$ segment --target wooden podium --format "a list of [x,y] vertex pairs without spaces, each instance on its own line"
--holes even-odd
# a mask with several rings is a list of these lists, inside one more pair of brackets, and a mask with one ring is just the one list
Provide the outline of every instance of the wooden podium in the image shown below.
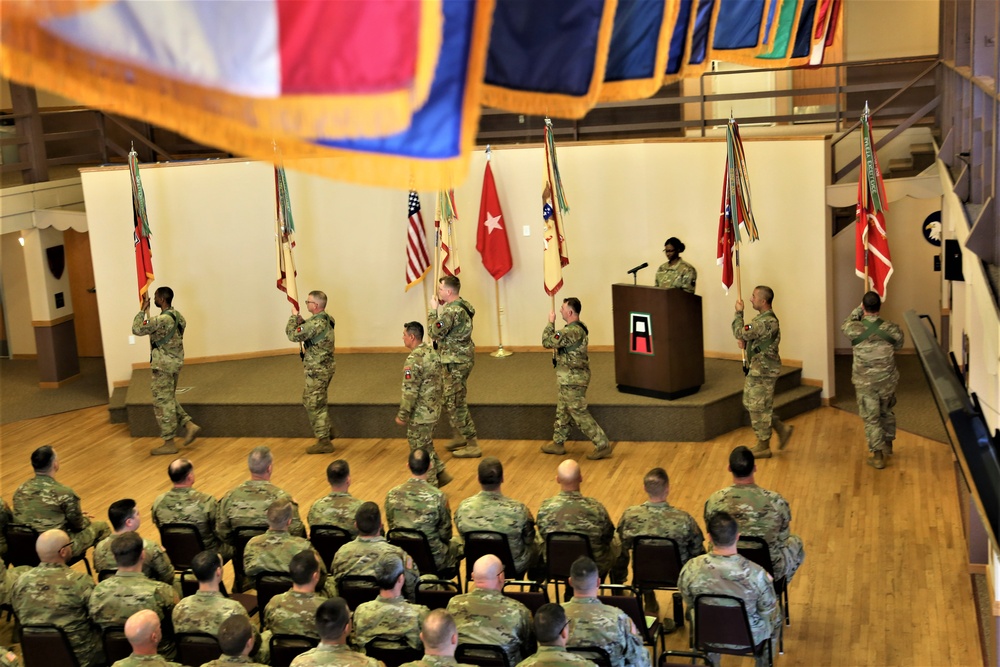
[[703,330],[701,297],[681,290],[622,284],[613,284],[613,315],[616,381],[619,391],[661,398],[672,399],[696,393],[704,382]]

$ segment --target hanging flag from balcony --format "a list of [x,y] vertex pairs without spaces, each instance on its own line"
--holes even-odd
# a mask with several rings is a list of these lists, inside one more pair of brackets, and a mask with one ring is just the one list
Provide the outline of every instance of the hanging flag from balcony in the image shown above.
[[893,272],[884,214],[888,209],[883,181],[878,162],[877,155],[872,143],[870,115],[867,102],[861,118],[861,164],[858,188],[858,202],[856,212],[856,274],[865,280],[865,291],[872,290],[885,300],[888,282]]
[[274,166],[275,182],[276,210],[275,226],[277,258],[276,279],[277,289],[285,294],[288,301],[291,305],[294,313],[299,313],[300,309],[298,297],[295,266],[292,251],[295,246],[293,217],[286,175],[283,166]]
[[410,190],[408,200],[408,215],[406,253],[407,260],[405,274],[407,291],[424,279],[431,263],[427,248],[425,229],[421,211],[419,196],[416,191]]
[[602,89],[599,96],[600,102],[647,98],[655,94],[663,85],[663,73],[666,67],[671,43],[671,30],[677,17],[679,0],[618,0]]
[[134,227],[133,234],[138,292],[138,298],[141,305],[147,296],[154,279],[154,274],[151,257],[150,232],[143,189],[140,178],[137,152],[133,149],[128,155],[134,218]]
[[543,260],[544,288],[547,295],[554,296],[563,286],[562,268],[570,264],[564,226],[565,214],[570,212],[561,181],[556,153],[551,119],[545,118],[545,141],[546,171],[543,183],[542,203],[543,223]]

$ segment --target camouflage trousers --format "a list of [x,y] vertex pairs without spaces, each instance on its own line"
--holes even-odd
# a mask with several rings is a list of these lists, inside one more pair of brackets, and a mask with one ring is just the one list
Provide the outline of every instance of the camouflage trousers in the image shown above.
[[599,448],[609,447],[609,441],[604,431],[589,412],[586,399],[587,385],[559,385],[553,440],[557,443],[563,443],[569,438],[571,420],[576,423],[582,433]]
[[804,544],[802,538],[797,535],[791,534],[782,546],[780,546],[781,555],[780,562],[775,564],[776,574],[780,574],[779,569],[780,564],[787,582],[790,582],[793,576],[802,564],[804,560]]
[[445,466],[435,451],[432,434],[436,423],[418,424],[410,422],[407,426],[407,438],[411,453],[419,448],[423,448],[431,456],[431,466],[428,472],[428,482],[434,486],[438,486],[438,475],[444,472]]
[[327,438],[331,436],[328,401],[328,388],[334,373],[328,369],[306,369],[305,371],[305,385],[303,393],[303,404],[306,410],[314,434],[317,439]]
[[475,362],[443,364],[444,370],[443,386],[444,406],[452,429],[468,439],[477,437],[477,431],[468,409],[467,402],[467,381]]
[[777,377],[767,377],[748,375],[745,379],[745,383],[743,395],[743,404],[750,416],[752,428],[759,441],[769,441],[771,436],[773,413],[773,399]]
[[895,383],[890,387],[866,386],[855,386],[859,413],[864,422],[864,429],[870,452],[885,451],[885,441],[894,440],[896,436],[896,420],[893,409],[896,403],[895,390]]
[[167,440],[175,437],[178,427],[192,420],[177,401],[175,395],[177,381],[179,374],[156,369],[152,371],[151,386],[154,414],[160,429],[162,439]]
[[90,525],[82,531],[70,534],[70,538],[72,543],[72,553],[74,558],[83,554],[91,547],[95,546],[98,542],[111,535],[111,530],[109,524],[104,521],[91,521]]

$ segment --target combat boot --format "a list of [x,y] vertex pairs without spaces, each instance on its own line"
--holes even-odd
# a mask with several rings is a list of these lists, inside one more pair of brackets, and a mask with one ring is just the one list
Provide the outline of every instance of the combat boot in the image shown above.
[[437,487],[441,488],[453,481],[453,476],[443,469],[437,476]]
[[756,446],[751,451],[755,458],[756,459],[765,459],[773,457],[769,445],[770,439],[767,440],[759,440]]
[[868,465],[880,470],[885,468],[885,458],[881,449],[874,452],[873,456],[867,459]]
[[560,455],[565,455],[566,451],[563,443],[553,442],[543,445],[540,449],[540,451],[547,454]]
[[470,437],[467,441],[464,447],[453,451],[452,453],[455,458],[478,458],[482,456],[481,450],[475,437]]
[[610,445],[606,445],[602,447],[597,447],[585,457],[590,460],[599,460],[612,457],[612,449]]
[[466,445],[466,438],[459,432],[455,430],[452,438],[445,446],[446,451],[452,452],[464,448]]
[[778,434],[779,439],[778,446],[779,451],[785,448],[792,435],[794,430],[794,426],[788,425],[783,422],[778,418],[774,418],[773,421],[775,430]]
[[201,427],[197,425],[192,421],[188,421],[186,425],[184,438],[182,442],[182,446],[190,446],[196,438],[201,429]]
[[306,453],[309,454],[320,454],[331,453],[334,451],[334,447],[329,437],[319,438],[315,444],[307,448]]
[[154,449],[150,452],[152,456],[177,454],[179,450],[176,445],[173,438],[165,440],[161,446]]
[[893,439],[885,439],[883,442],[885,455],[889,457],[893,456]]

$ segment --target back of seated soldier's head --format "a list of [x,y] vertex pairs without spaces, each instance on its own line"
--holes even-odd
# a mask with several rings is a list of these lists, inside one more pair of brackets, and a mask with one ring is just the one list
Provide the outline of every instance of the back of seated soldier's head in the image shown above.
[[143,552],[143,541],[141,537],[133,531],[128,531],[113,537],[111,543],[111,550],[116,563],[120,567],[131,567],[137,565]]
[[308,549],[300,552],[294,555],[290,562],[289,569],[290,576],[294,584],[302,586],[309,583],[312,579],[313,575],[319,571],[319,564],[314,551]]
[[581,590],[587,590],[598,587],[599,579],[598,566],[594,560],[585,556],[581,556],[574,561],[570,569],[570,581],[574,589]]
[[325,642],[335,642],[344,638],[345,631],[350,619],[350,611],[345,600],[339,597],[335,597],[324,601],[316,610],[316,621],[317,631],[321,639]]
[[286,528],[292,520],[294,507],[288,499],[279,499],[272,502],[266,511],[266,520],[270,529],[282,530]]
[[193,469],[193,464],[189,459],[179,458],[171,462],[168,467],[168,475],[171,481],[175,484],[183,482],[188,476]]
[[648,471],[644,477],[643,482],[645,492],[649,495],[659,497],[665,494],[669,485],[669,479],[666,471],[661,466]]
[[124,634],[134,650],[143,650],[154,651],[162,633],[160,620],[156,612],[149,609],[143,609],[131,615],[127,620],[124,626]]
[[556,603],[546,603],[539,608],[534,617],[534,626],[537,639],[540,644],[551,645],[558,643],[562,630],[568,622],[563,607]]
[[403,564],[399,557],[393,554],[387,553],[378,557],[373,565],[373,574],[381,590],[388,591],[394,588],[398,582],[399,577],[404,573],[404,569]]
[[191,565],[191,569],[199,582],[205,583],[213,581],[217,571],[222,565],[221,557],[216,551],[210,550],[206,550],[196,555],[192,560]]
[[731,547],[737,542],[739,531],[738,522],[727,512],[720,511],[712,515],[709,519],[707,526],[711,540],[713,544],[722,547]]
[[425,619],[421,631],[421,637],[425,648],[433,650],[440,650],[447,647],[451,639],[457,632],[456,624],[451,614],[444,609],[439,609],[432,610]]
[[134,499],[127,498],[116,501],[109,506],[108,513],[109,520],[114,531],[119,531],[125,528],[126,521],[135,515],[137,503]]
[[375,502],[367,501],[360,505],[356,512],[355,521],[357,527],[361,535],[370,536],[377,534],[381,526],[381,516],[379,507]]
[[350,473],[350,467],[348,462],[343,459],[338,459],[329,464],[326,470],[327,480],[331,486],[341,486],[346,483]]
[[734,477],[747,477],[754,472],[755,458],[750,449],[745,446],[737,446],[731,453],[729,460],[729,467]]
[[227,656],[241,656],[246,648],[252,635],[252,627],[248,618],[240,614],[233,614],[223,621],[219,627],[217,635],[218,642],[223,654]]
[[478,464],[478,481],[484,490],[494,490],[498,489],[504,480],[502,463],[497,457],[486,457]]
[[50,471],[54,462],[56,457],[54,449],[49,445],[43,445],[33,451],[30,458],[32,467],[35,472],[46,472]]
[[421,448],[417,448],[410,452],[408,460],[408,468],[413,475],[418,476],[426,474],[430,467],[431,460],[429,455],[425,449]]
[[248,468],[251,473],[257,475],[262,475],[266,473],[268,469],[273,463],[273,459],[271,451],[268,446],[260,446],[253,448],[248,456]]

